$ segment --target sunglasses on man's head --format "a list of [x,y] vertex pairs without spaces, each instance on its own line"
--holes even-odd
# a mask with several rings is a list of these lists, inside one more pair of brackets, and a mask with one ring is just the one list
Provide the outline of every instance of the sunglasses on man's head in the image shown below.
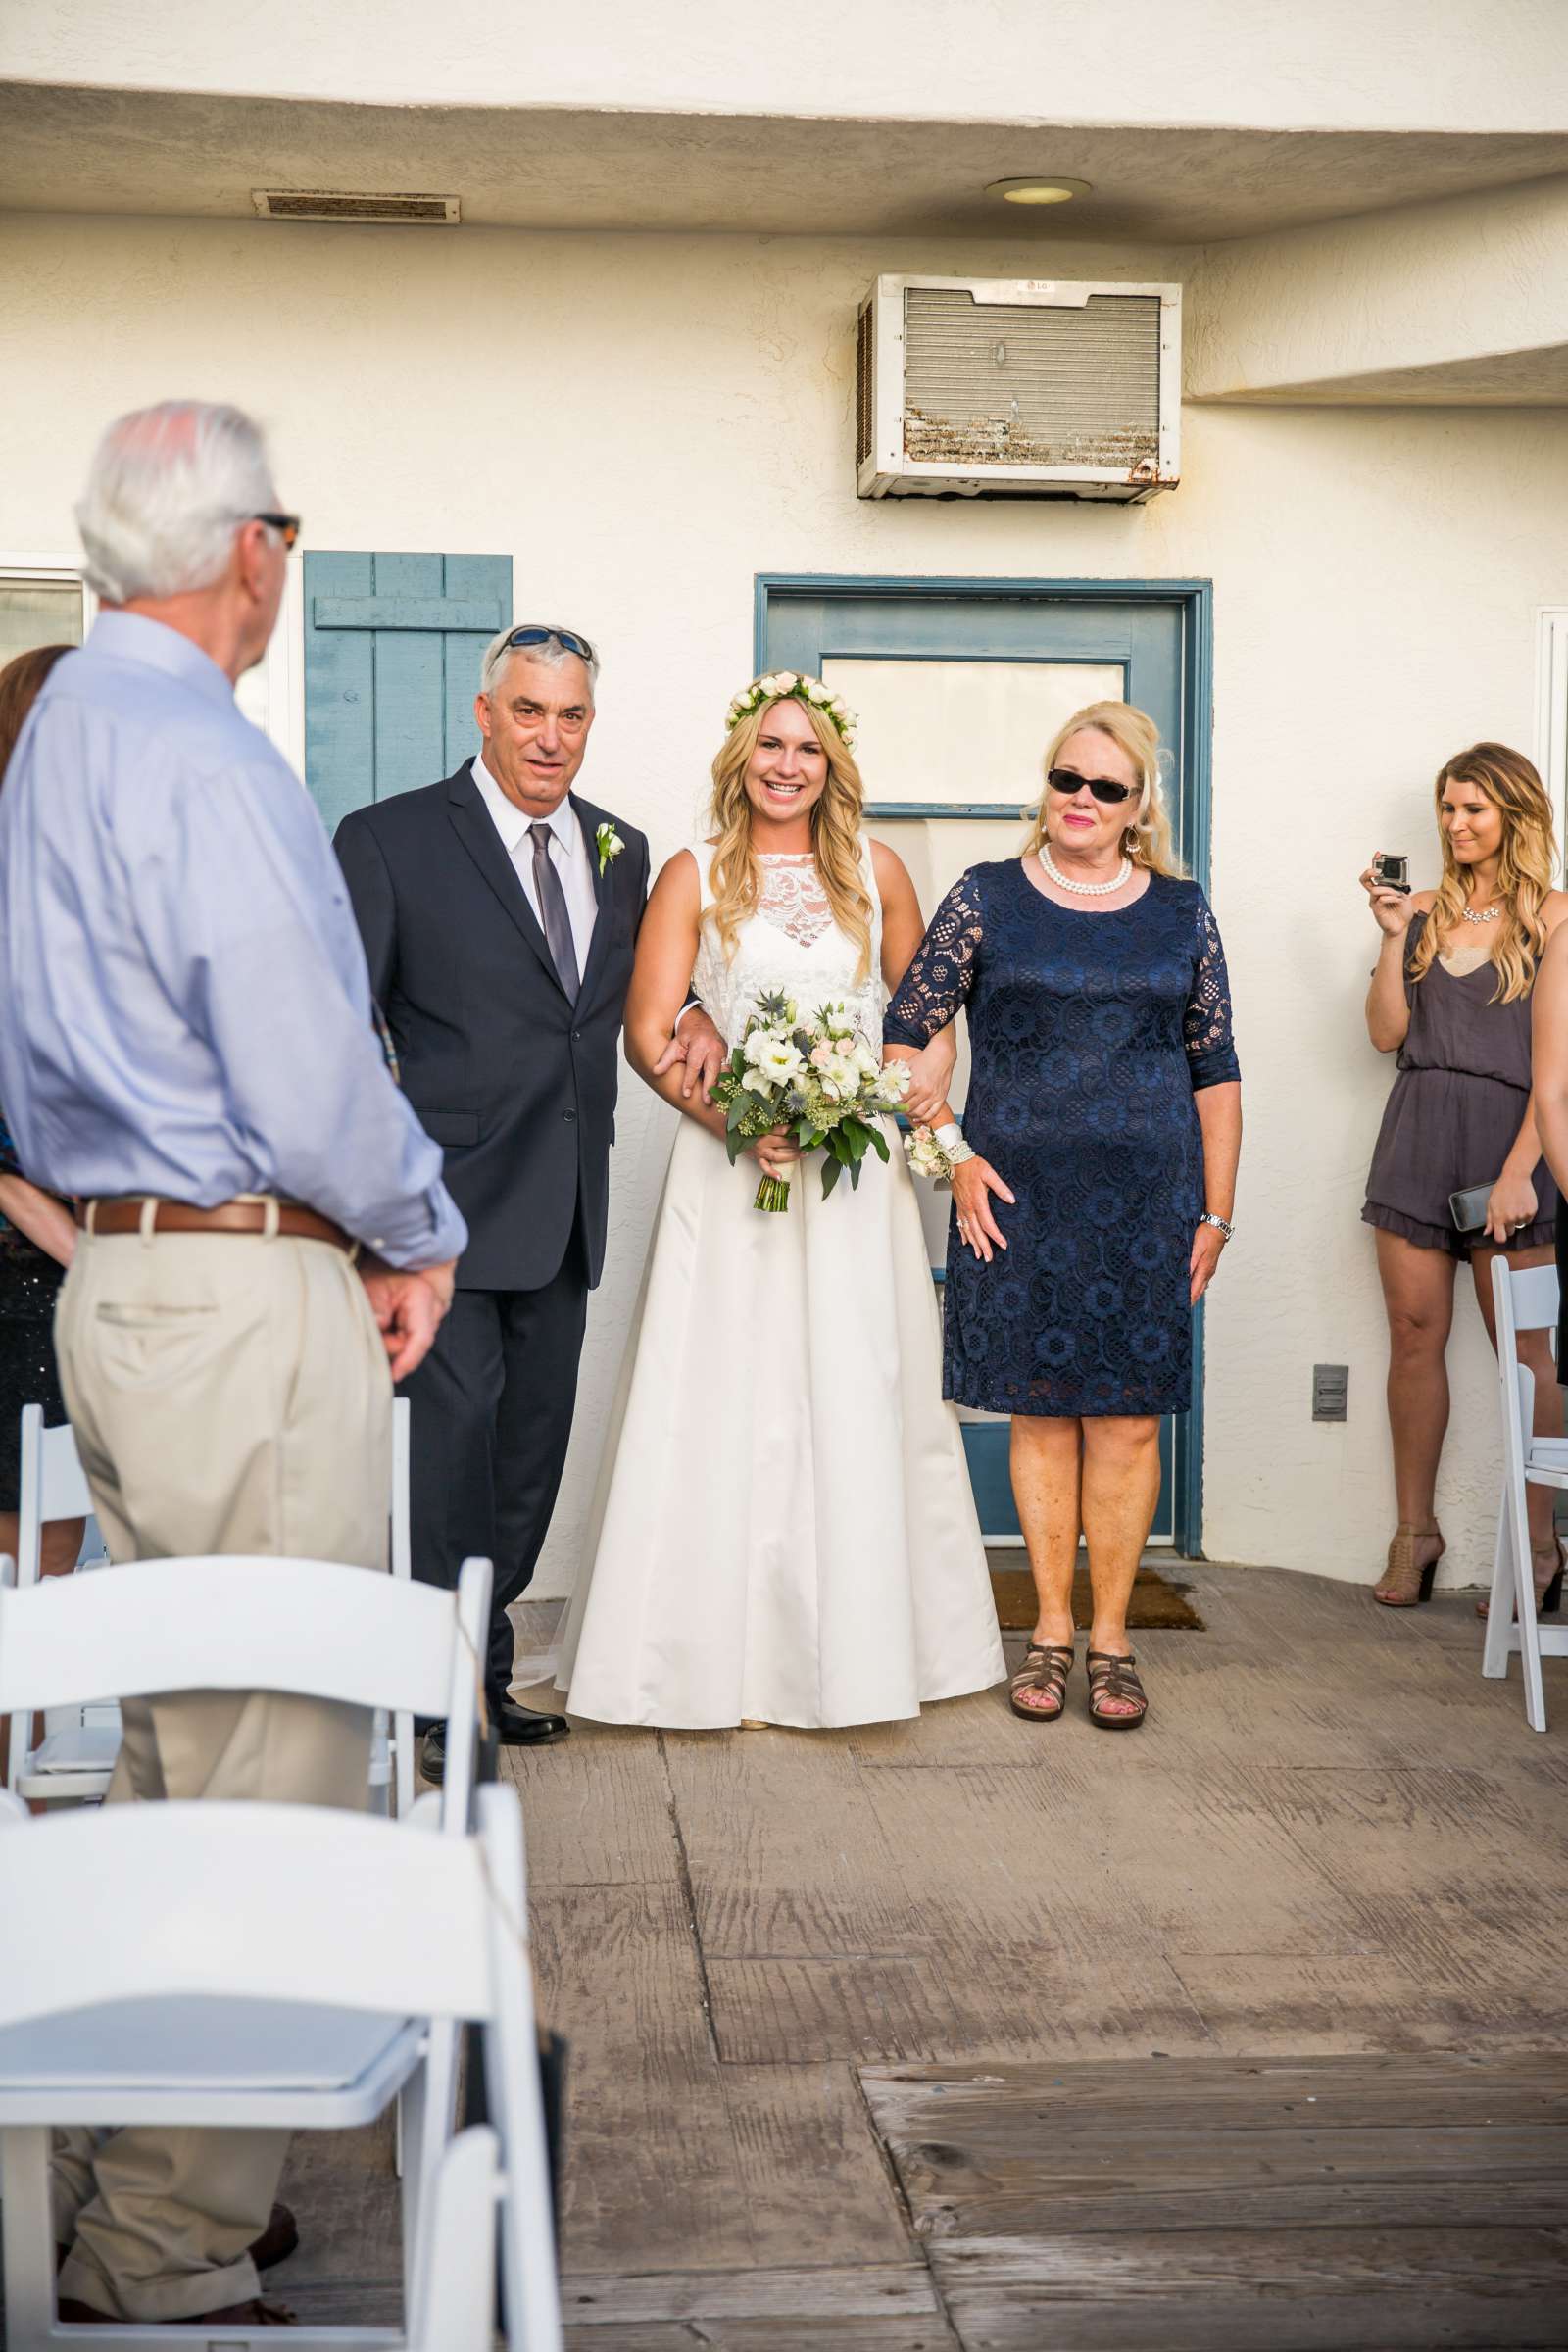
[[590,665],[596,659],[592,646],[585,638],[566,629],[551,625],[527,624],[512,630],[504,642],[508,649],[519,650],[556,642]]
[[302,530],[301,516],[278,513],[259,513],[250,517],[263,522],[277,531],[282,538],[286,551],[293,551]]
[[1064,769],[1054,768],[1048,772],[1046,780],[1049,786],[1057,793],[1069,797],[1087,787],[1097,802],[1110,806],[1123,804],[1140,789],[1110,779],[1086,777]]

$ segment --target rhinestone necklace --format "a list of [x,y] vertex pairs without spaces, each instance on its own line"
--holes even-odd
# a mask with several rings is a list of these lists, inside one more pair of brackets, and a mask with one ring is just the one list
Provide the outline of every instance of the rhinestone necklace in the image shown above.
[[1461,919],[1470,924],[1479,925],[1495,921],[1500,918],[1501,908],[1494,904],[1481,911],[1475,911],[1467,906],[1461,909]]
[[1126,884],[1133,870],[1131,860],[1123,856],[1117,872],[1110,880],[1094,883],[1073,880],[1062,874],[1054,861],[1048,845],[1042,842],[1037,853],[1044,871],[1060,888],[1072,894],[1082,896],[1103,896],[1116,892]]

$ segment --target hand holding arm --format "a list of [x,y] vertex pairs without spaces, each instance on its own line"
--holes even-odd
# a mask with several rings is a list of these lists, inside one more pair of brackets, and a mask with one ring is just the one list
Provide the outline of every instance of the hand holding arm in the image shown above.
[[675,1023],[674,1033],[654,1065],[653,1076],[660,1079],[679,1067],[683,1070],[680,1089],[682,1103],[688,1102],[695,1088],[700,1085],[703,1104],[711,1105],[711,1088],[729,1056],[724,1040],[701,1004],[689,1004]]

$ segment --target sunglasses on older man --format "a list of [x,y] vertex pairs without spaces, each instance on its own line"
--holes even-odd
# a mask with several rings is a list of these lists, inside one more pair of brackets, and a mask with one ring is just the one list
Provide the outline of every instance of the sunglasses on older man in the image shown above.
[[587,639],[563,627],[544,624],[525,624],[512,630],[504,641],[507,648],[520,650],[556,642],[590,665],[596,659],[593,648]]
[[287,551],[292,551],[298,540],[302,527],[301,517],[295,514],[276,513],[257,513],[249,518],[263,522],[278,532]]
[[1106,778],[1081,776],[1065,769],[1054,768],[1048,772],[1046,781],[1053,790],[1068,798],[1087,787],[1097,802],[1109,806],[1121,805],[1136,794],[1137,788]]

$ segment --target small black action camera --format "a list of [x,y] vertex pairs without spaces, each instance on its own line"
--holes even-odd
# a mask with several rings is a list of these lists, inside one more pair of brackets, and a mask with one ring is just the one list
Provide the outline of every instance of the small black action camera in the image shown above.
[[1379,853],[1373,859],[1373,877],[1380,887],[1408,895],[1411,888],[1407,878],[1408,858],[1403,855]]

